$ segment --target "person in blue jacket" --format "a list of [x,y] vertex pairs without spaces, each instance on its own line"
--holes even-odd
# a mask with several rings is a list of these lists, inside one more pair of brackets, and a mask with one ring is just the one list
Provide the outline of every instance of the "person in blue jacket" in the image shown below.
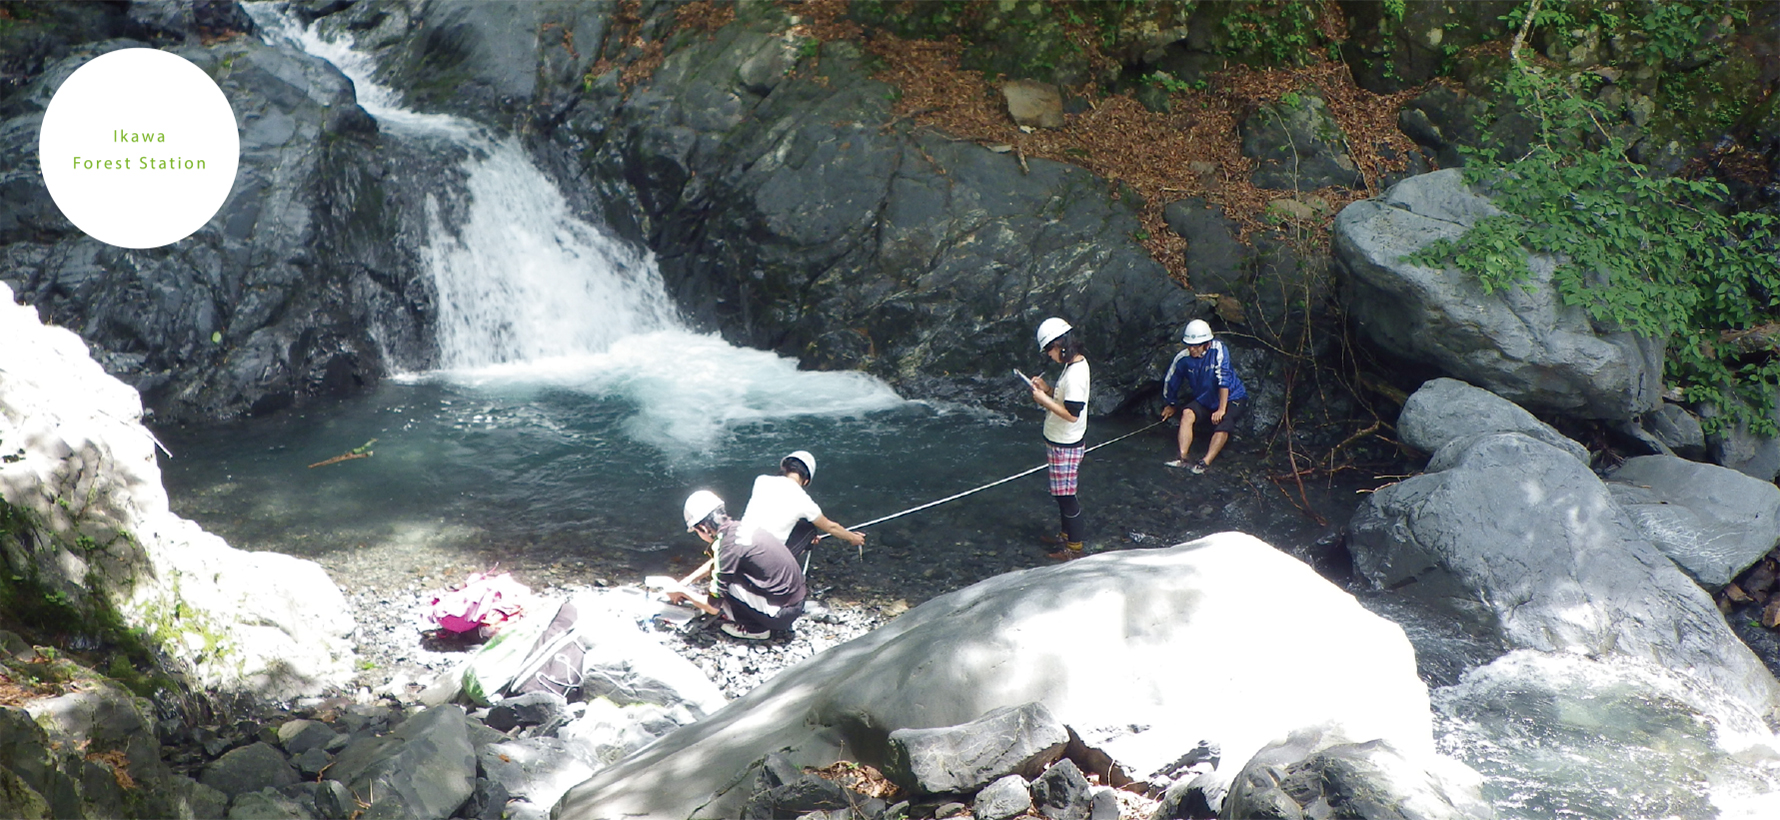
[[[1171,467],[1189,467],[1193,474],[1203,474],[1217,458],[1247,406],[1247,390],[1234,369],[1227,346],[1215,339],[1209,325],[1204,320],[1193,320],[1186,326],[1182,339],[1186,347],[1173,358],[1164,382],[1162,419],[1169,419],[1178,412],[1181,416],[1177,458],[1165,463]],[[1198,462],[1189,462],[1189,451],[1194,438],[1194,427],[1208,421],[1212,429],[1205,456]]]

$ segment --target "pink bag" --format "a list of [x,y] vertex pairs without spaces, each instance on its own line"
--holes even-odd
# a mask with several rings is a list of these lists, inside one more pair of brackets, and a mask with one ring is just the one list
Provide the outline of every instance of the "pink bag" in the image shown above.
[[529,588],[513,580],[508,572],[495,575],[473,572],[462,586],[433,599],[432,619],[442,628],[453,633],[465,633],[485,626],[496,627],[522,614],[524,599],[531,594]]

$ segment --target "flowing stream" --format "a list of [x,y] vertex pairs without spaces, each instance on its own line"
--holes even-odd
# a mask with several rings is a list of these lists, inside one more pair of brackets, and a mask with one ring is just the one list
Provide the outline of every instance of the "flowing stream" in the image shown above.
[[[839,522],[858,523],[1042,464],[1037,411],[1013,417],[973,408],[906,401],[883,383],[861,374],[799,371],[796,362],[686,329],[668,298],[651,255],[574,216],[556,186],[508,139],[462,119],[405,111],[396,95],[372,82],[366,58],[288,22],[267,4],[251,4],[256,21],[345,70],[385,132],[403,139],[444,140],[463,152],[469,203],[455,230],[433,209],[428,256],[439,298],[441,370],[405,375],[340,404],[200,430],[162,431],[177,457],[163,464],[176,509],[247,549],[274,549],[317,559],[345,586],[437,588],[493,563],[514,569],[531,584],[629,580],[691,564],[700,546],[679,526],[679,503],[694,488],[715,488],[738,513],[754,477],[792,449],[810,449],[820,462],[812,493]],[[1522,653],[1465,675],[1493,654],[1381,599],[1374,608],[1400,622],[1417,645],[1433,693],[1440,746],[1486,776],[1485,790],[1503,818],[1780,818],[1780,744],[1758,721],[1669,670]],[[1091,549],[1159,546],[1218,530],[1239,529],[1297,551],[1333,530],[1310,521],[1251,463],[1260,443],[1235,443],[1220,474],[1197,480],[1162,467],[1170,437],[1159,429],[1096,453],[1084,465],[1082,498],[1091,519]],[[811,587],[863,601],[920,600],[1006,570],[1044,563],[1034,537],[1055,528],[1055,510],[1038,475],[869,530],[866,551],[818,550]],[[1355,505],[1351,486],[1310,487],[1311,503],[1338,527]],[[1089,441],[1104,441],[1141,425],[1141,421],[1096,419]],[[372,441],[370,457],[309,468]]]

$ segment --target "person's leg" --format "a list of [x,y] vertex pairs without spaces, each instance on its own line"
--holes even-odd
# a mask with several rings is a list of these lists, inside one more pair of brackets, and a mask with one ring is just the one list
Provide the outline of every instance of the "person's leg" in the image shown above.
[[722,609],[725,616],[744,632],[757,634],[791,630],[795,622],[804,612],[803,602],[779,608],[776,615],[769,616],[756,609],[748,602],[726,592]]
[[1230,402],[1221,421],[1214,426],[1212,434],[1208,442],[1208,450],[1202,462],[1208,468],[1219,455],[1235,431],[1237,423],[1246,410],[1247,402],[1242,400]]
[[1050,490],[1059,507],[1061,528],[1065,543],[1063,549],[1048,554],[1052,559],[1065,560],[1083,555],[1083,540],[1084,524],[1079,503],[1076,497],[1080,464],[1086,449],[1081,444],[1067,446],[1050,445]]
[[771,631],[788,631],[792,629],[795,622],[804,612],[804,604],[800,602],[793,605],[780,608],[778,615],[771,617],[760,616],[757,622],[764,626]]
[[1229,438],[1229,433],[1221,431],[1214,431],[1209,440],[1207,452],[1203,460],[1205,466],[1210,466],[1215,460]]
[[1066,543],[1074,545],[1079,549],[1079,545],[1083,542],[1085,529],[1082,517],[1082,511],[1077,496],[1073,495],[1055,496],[1060,512],[1060,529],[1064,536]]
[[1189,450],[1193,441],[1196,418],[1192,409],[1188,407],[1182,409],[1179,414],[1180,426],[1177,438],[1178,444],[1178,460],[1183,464],[1187,463]]
[[770,631],[769,619],[726,589],[723,599],[722,612],[727,619],[748,632],[765,632]]

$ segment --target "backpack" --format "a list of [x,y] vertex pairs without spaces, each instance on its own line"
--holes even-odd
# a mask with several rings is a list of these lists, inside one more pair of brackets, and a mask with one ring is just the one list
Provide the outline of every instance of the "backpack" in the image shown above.
[[584,676],[583,666],[590,641],[579,632],[579,613],[572,602],[565,602],[533,645],[525,660],[505,689],[514,695],[547,690],[572,701],[579,700]]

